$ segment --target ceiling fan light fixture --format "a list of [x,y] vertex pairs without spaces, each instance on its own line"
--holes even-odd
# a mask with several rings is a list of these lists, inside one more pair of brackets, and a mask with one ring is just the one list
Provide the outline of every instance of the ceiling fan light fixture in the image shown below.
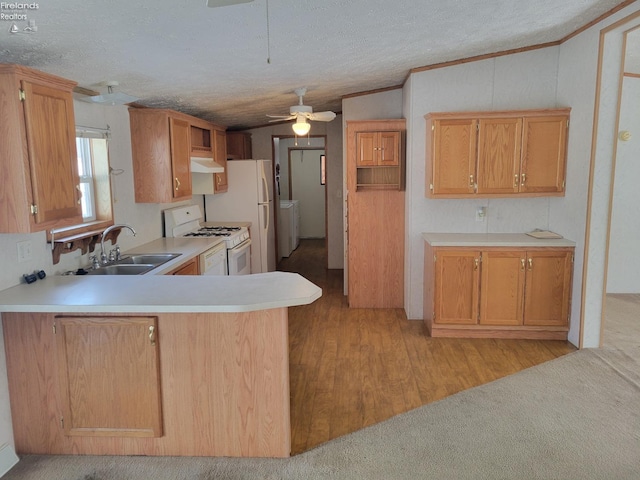
[[139,100],[138,98],[121,92],[114,92],[114,87],[118,85],[118,81],[109,81],[105,83],[108,88],[108,93],[104,94],[85,97],[79,99],[91,103],[114,106],[119,105],[123,105],[135,102]]
[[310,129],[310,125],[304,116],[298,116],[297,120],[292,126],[294,133],[299,136],[303,136],[309,133]]

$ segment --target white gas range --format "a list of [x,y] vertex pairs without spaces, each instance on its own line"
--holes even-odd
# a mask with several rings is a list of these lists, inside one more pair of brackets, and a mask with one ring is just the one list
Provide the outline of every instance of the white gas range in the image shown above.
[[[226,271],[228,275],[250,274],[250,250],[251,242],[247,227],[219,225],[209,224],[203,221],[202,211],[198,205],[189,205],[170,209],[164,211],[165,231],[165,237],[204,237],[221,238],[226,249]],[[213,265],[207,265],[207,258],[210,262],[217,258],[214,251],[208,251],[201,255],[201,273],[205,274]]]

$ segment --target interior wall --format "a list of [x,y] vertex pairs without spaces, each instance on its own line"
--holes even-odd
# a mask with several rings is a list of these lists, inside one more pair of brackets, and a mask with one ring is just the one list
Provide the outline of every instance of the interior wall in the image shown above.
[[[338,115],[334,121],[328,122],[312,122],[310,135],[326,135],[327,181],[326,185],[327,191],[327,233],[328,269],[344,269],[344,251],[342,198],[343,194],[343,150],[342,127],[342,116]],[[252,137],[252,149],[254,158],[272,158],[272,136],[288,136],[292,134],[291,123],[266,126],[250,130]],[[281,161],[287,157],[280,156]]]
[[320,155],[324,154],[324,150],[290,150],[292,198],[298,201],[300,220],[299,230],[300,238],[325,238],[325,186],[320,183]]
[[[408,116],[407,151],[411,154],[407,159],[407,238],[405,262],[405,309],[409,319],[423,319],[423,267],[424,245],[421,234],[425,232],[492,233],[525,232],[537,228],[549,228],[549,198],[473,199],[429,199],[425,197],[425,141],[427,133],[424,115],[431,112],[533,109],[563,107],[568,105],[556,101],[556,87],[559,51],[558,46],[416,73],[412,75],[404,90],[405,96],[404,108]],[[475,212],[478,206],[485,206],[487,210],[485,221],[475,221]],[[557,228],[558,233],[572,240],[578,240],[563,228]]]
[[640,78],[625,76],[623,82],[618,132],[625,131],[631,133],[628,142],[618,139],[616,153],[615,173],[609,247],[607,281],[606,287],[607,293],[640,293],[640,232],[639,195],[637,181],[640,177]]

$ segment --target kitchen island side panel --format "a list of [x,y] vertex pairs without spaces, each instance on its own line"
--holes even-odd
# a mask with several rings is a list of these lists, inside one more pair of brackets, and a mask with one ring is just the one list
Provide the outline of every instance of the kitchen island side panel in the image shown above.
[[91,437],[65,436],[60,422],[63,405],[56,363],[56,342],[52,326],[57,314],[45,313],[3,313],[3,320],[16,451],[21,454],[169,455],[186,456],[289,457],[291,443],[289,391],[288,342],[288,318],[287,307],[243,313],[148,313],[157,316],[164,436],[156,438]]

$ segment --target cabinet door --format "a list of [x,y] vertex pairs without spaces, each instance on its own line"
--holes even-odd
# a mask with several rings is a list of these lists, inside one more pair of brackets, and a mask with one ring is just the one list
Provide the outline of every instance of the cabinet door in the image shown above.
[[395,166],[399,165],[400,155],[400,132],[379,132],[378,143],[378,165],[385,166]]
[[524,325],[537,326],[567,326],[568,322],[571,289],[572,267],[572,252],[563,250],[550,251],[527,251],[527,258],[525,290]]
[[227,159],[252,159],[252,153],[251,134],[242,132],[227,132],[226,138],[227,148]]
[[356,135],[356,143],[357,147],[356,158],[356,164],[358,167],[365,166],[375,166],[377,163],[377,132],[358,132]]
[[520,191],[533,193],[540,192],[564,192],[568,116],[564,115],[547,116],[524,118],[523,129],[523,144]]
[[484,251],[482,255],[482,267],[480,317],[480,325],[521,325],[523,317],[525,271],[526,253],[518,251]]
[[434,121],[432,132],[432,168],[433,194],[473,194],[475,189],[476,150],[477,138],[477,119],[443,119]]
[[61,220],[75,220],[81,224],[82,218],[76,148],[73,103],[71,93],[54,88],[22,80],[22,87],[25,93],[24,107],[33,203],[37,207],[35,217],[36,224]]
[[190,261],[186,264],[179,267],[178,268],[167,273],[167,275],[200,275],[199,269],[198,256]]
[[222,173],[218,173],[214,174],[214,193],[222,193],[228,191],[227,166],[226,134],[226,132],[219,130],[214,130],[214,144],[215,148],[214,159],[218,164],[222,165],[226,170]]
[[87,436],[156,437],[162,436],[162,427],[156,317],[57,317],[56,322],[56,337],[62,399],[65,407],[63,422],[66,435]]
[[192,194],[191,180],[190,157],[191,146],[190,143],[190,124],[185,120],[169,117],[171,150],[171,161],[173,177],[173,190],[172,197],[175,200],[185,197],[190,197]]
[[521,155],[522,118],[492,118],[479,120],[478,147],[477,193],[518,193]]
[[480,267],[479,269],[480,252],[469,250],[437,250],[435,266],[435,292],[434,296],[435,316],[435,324],[463,324],[470,325],[477,324],[478,319]]

